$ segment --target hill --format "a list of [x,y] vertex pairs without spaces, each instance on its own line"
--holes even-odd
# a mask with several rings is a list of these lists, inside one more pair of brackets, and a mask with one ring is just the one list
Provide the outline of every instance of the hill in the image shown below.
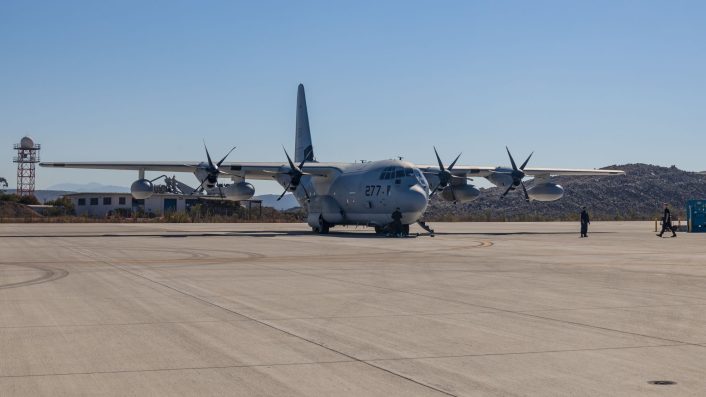
[[99,183],[93,182],[87,183],[61,183],[50,186],[45,190],[67,191],[76,192],[106,192],[125,193],[130,192],[129,187],[122,186],[108,185],[104,185]]
[[[496,188],[482,190],[481,198],[473,202],[458,205],[433,198],[424,218],[431,221],[450,220],[494,221],[577,220],[581,205],[585,205],[594,220],[651,220],[660,215],[663,201],[670,203],[674,215],[684,220],[686,201],[690,199],[706,199],[706,176],[700,173],[689,172],[673,167],[662,167],[645,164],[627,164],[606,167],[603,169],[620,169],[626,172],[626,176],[612,177],[557,177],[552,179],[565,188],[564,198],[554,202],[525,202],[519,191],[512,192],[504,199],[500,199],[502,191]],[[525,186],[531,187],[532,181]]]
[[281,211],[288,210],[299,207],[299,204],[293,194],[287,192],[280,201],[276,201],[279,196],[280,195],[270,194],[261,195],[253,197],[253,199],[258,200],[262,200],[262,207],[271,207]]
[[21,204],[13,202],[4,201],[0,201],[0,219],[5,218],[15,219],[20,218],[38,218],[41,216],[26,205]]
[[[74,193],[73,191],[55,190],[36,190],[34,195],[38,200],[41,203],[59,198],[67,194]],[[16,193],[16,189],[10,189],[6,191],[8,194],[12,194]]]

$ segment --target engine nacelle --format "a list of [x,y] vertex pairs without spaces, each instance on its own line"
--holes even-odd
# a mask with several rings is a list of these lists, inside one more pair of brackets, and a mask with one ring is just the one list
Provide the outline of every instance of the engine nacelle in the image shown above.
[[499,172],[492,172],[485,178],[498,187],[502,188],[506,188],[513,184],[513,180],[511,176],[507,173]]
[[564,190],[562,186],[548,182],[544,182],[536,185],[530,188],[527,192],[531,200],[542,201],[544,202],[555,201],[561,198],[564,194]]
[[446,201],[455,201],[463,203],[472,201],[476,199],[480,196],[480,191],[475,187],[471,185],[460,185],[458,186],[453,186],[453,194],[451,190],[451,186],[448,186],[441,191],[441,197]]
[[226,199],[236,201],[247,200],[253,197],[255,193],[255,189],[253,185],[249,183],[245,182],[241,182],[222,187],[222,191]]
[[150,197],[154,194],[154,187],[151,181],[144,179],[140,179],[132,183],[131,188],[131,192],[132,196],[136,199],[146,199]]

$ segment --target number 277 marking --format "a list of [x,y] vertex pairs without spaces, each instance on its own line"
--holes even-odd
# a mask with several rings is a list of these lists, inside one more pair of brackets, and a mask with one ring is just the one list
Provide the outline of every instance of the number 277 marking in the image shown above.
[[382,185],[367,185],[365,191],[365,195],[368,196],[376,196],[380,194],[381,186]]

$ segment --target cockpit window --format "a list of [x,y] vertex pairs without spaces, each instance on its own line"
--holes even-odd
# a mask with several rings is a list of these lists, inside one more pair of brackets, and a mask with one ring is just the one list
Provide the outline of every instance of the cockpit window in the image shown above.
[[415,168],[413,171],[415,176],[419,183],[424,189],[428,189],[428,183],[425,177],[422,172],[418,169]]
[[407,177],[415,176],[416,178],[415,170],[411,168],[387,167],[381,172],[379,179],[383,180],[396,179]]
[[393,179],[394,177],[394,167],[386,167],[381,174],[380,179],[385,180]]

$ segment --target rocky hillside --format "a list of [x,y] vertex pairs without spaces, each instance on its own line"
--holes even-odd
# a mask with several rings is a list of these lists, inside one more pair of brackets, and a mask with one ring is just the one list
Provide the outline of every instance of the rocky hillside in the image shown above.
[[434,198],[425,216],[427,220],[519,221],[548,220],[576,220],[581,206],[585,205],[594,220],[651,220],[660,215],[663,201],[670,203],[674,215],[684,219],[686,201],[690,199],[706,199],[706,175],[679,170],[675,167],[662,167],[644,164],[628,164],[616,166],[605,167],[605,169],[620,169],[626,172],[626,176],[612,177],[558,177],[553,179],[565,188],[564,198],[554,202],[525,202],[519,191],[512,192],[504,199],[500,199],[501,189],[484,189],[480,198],[474,202],[456,205]]

